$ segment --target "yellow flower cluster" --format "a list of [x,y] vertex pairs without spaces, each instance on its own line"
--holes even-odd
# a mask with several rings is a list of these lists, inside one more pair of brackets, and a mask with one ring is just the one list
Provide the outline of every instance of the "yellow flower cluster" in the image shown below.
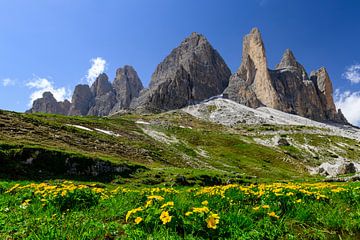
[[168,211],[163,211],[160,216],[160,219],[164,225],[170,222],[171,222],[172,216],[170,216]]
[[206,222],[207,220],[207,227],[211,229],[215,229],[217,228],[217,224],[219,224],[219,220],[220,218],[218,214],[211,213],[207,219]]
[[258,185],[252,184],[246,186],[235,184],[231,184],[224,186],[219,186],[207,187],[197,190],[196,195],[207,195],[212,196],[216,195],[224,198],[226,192],[230,189],[236,189],[241,191],[245,195],[251,195],[259,198],[266,195],[267,196],[273,194],[276,196],[286,196],[290,197],[296,195],[297,192],[310,196],[314,196],[318,200],[327,198],[325,192],[330,190],[331,192],[336,193],[346,191],[348,190],[340,185],[336,185],[329,183],[292,183],[290,182],[288,183],[259,184]]
[[136,208],[131,210],[127,212],[125,220],[127,221],[125,222],[127,222],[131,215],[143,210],[140,206],[139,208]]
[[[66,181],[57,184],[43,183],[33,183],[25,185],[16,184],[8,190],[7,189],[6,193],[10,193],[25,190],[30,190],[33,192],[34,196],[40,198],[40,201],[43,202],[43,207],[48,200],[57,197],[65,197],[67,194],[76,190],[87,189],[91,189],[95,193],[101,195],[101,198],[104,199],[109,198],[104,188],[100,188],[93,184],[88,185],[82,184],[75,184],[70,181]],[[24,205],[23,202],[22,206],[28,205],[29,205],[29,201]]]

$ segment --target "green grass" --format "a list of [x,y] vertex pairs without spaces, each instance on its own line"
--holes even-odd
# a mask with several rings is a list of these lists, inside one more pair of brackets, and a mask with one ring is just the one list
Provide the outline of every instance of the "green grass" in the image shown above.
[[[297,126],[253,125],[240,124],[231,128],[200,120],[178,111],[159,114],[141,115],[135,114],[102,118],[98,117],[72,117],[48,114],[24,114],[5,111],[0,111],[0,179],[0,239],[355,239],[360,238],[360,186],[357,182],[340,185],[347,191],[333,192],[340,184],[331,184],[317,190],[317,185],[306,185],[305,180],[313,183],[324,180],[318,176],[309,176],[305,165],[313,166],[340,157],[356,161],[360,158],[360,145],[358,141],[342,137],[310,133],[321,129]],[[32,188],[19,189],[7,192],[16,182],[22,185],[45,182],[50,185],[67,187],[68,183],[55,179],[74,179],[77,185],[86,184],[86,189],[68,189],[66,193],[58,192],[56,196],[49,190],[46,196]],[[125,218],[128,211],[145,205],[149,195],[160,195],[166,199],[159,202],[154,202],[152,206],[136,213],[126,223]],[[255,138],[270,142],[275,135],[279,135],[290,142],[290,146],[262,145],[257,143]],[[174,208],[167,208],[173,219],[164,225],[160,219],[162,203],[174,201]],[[185,213],[201,206],[204,200],[208,201],[209,212],[186,217]],[[248,189],[250,185],[256,193],[265,186],[273,186],[271,192],[268,188],[265,195],[246,194],[240,187]],[[207,221],[211,213],[221,216],[216,229],[208,228]],[[148,136],[144,130],[156,133],[176,140],[168,142]],[[292,181],[300,189],[280,187],[275,183]],[[120,136],[108,135],[95,130],[97,128],[114,132]],[[89,132],[69,125],[80,125],[94,130]],[[259,212],[252,208],[270,205],[269,210],[261,208]],[[138,225],[134,223],[135,217],[141,217],[142,221]],[[136,120],[143,120],[151,124],[137,124]],[[277,195],[272,190],[280,188],[281,195]],[[227,188],[225,184],[242,184]],[[295,195],[285,196],[289,191],[293,191]],[[209,191],[202,194],[196,194],[200,190]],[[305,149],[305,144],[316,150]],[[280,217],[268,216],[271,212]],[[301,192],[300,188],[313,193]],[[116,168],[123,170],[114,174]],[[301,198],[301,203],[296,203]]]
[[[23,189],[19,188],[10,190],[14,183],[0,182],[0,239],[6,239],[356,239],[360,237],[360,183],[342,184],[306,183],[283,183],[252,185],[234,185],[200,188],[157,188],[137,187],[125,188],[107,184],[71,183],[57,180],[46,183],[48,185],[30,185],[32,182],[19,182],[21,186],[29,186]],[[163,211],[167,211],[172,218],[164,224],[160,218]],[[219,217],[218,222],[213,225],[207,225],[212,214]],[[160,196],[158,200],[154,199],[147,206],[148,196]],[[47,186],[57,186],[59,193],[49,188],[42,192]],[[130,213],[126,222],[126,214],[137,207],[142,210]],[[138,217],[142,219],[138,225],[134,221]],[[198,207],[200,212],[196,212],[194,207]],[[85,184],[86,189],[79,187]],[[162,207],[167,202],[168,206]]]
[[[34,153],[39,150],[48,152],[49,165],[52,159],[60,153],[65,156],[75,155],[85,159],[94,159],[120,165],[143,166],[149,171],[149,175],[161,168],[177,169],[178,175],[186,175],[193,169],[206,172],[212,171],[221,179],[223,174],[252,176],[266,181],[277,179],[298,179],[311,177],[307,174],[306,165],[316,166],[325,161],[334,160],[335,155],[356,161],[360,158],[360,146],[358,142],[348,138],[307,133],[307,131],[320,129],[298,126],[262,125],[252,125],[240,124],[233,128],[227,127],[197,119],[188,114],[176,111],[161,114],[139,115],[134,114],[110,117],[90,117],[67,116],[48,114],[24,114],[5,111],[0,111],[0,120],[2,128],[0,135],[0,157],[6,153],[5,145],[14,146],[12,151],[21,152],[12,156],[14,162],[25,161],[20,157],[22,149],[33,149]],[[289,139],[297,144],[283,147],[259,145],[254,139],[270,140],[274,135],[273,131],[283,131],[282,137]],[[144,133],[143,129],[158,132],[176,140],[174,143],[167,143],[153,138]],[[171,179],[165,178],[143,180],[151,183],[173,183],[175,176]],[[94,130],[96,128],[111,131],[119,135],[114,137]],[[306,144],[318,149],[311,154],[307,149],[299,147]],[[69,125],[79,125],[93,129],[93,131],[87,131]],[[136,120],[142,120],[150,123],[150,125],[137,124]],[[128,179],[138,181],[139,174],[134,174]],[[120,182],[127,181],[122,179],[115,180]]]

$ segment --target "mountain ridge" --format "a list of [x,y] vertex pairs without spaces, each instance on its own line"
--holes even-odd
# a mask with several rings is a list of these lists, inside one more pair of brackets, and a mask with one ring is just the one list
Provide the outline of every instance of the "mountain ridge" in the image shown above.
[[[72,100],[68,109],[68,102],[55,103],[48,93],[34,102],[33,107],[27,112],[38,112],[55,113],[67,115],[84,115],[105,116],[121,112],[134,112],[143,113],[162,112],[180,108],[197,103],[209,98],[223,93],[224,97],[253,108],[265,106],[301,116],[321,122],[348,123],[341,111],[336,109],[332,95],[333,91],[331,80],[325,68],[321,68],[308,74],[303,66],[298,62],[290,49],[286,49],[280,61],[273,71],[268,67],[264,43],[259,28],[253,28],[250,33],[243,38],[243,47],[241,64],[237,71],[232,75],[224,60],[203,35],[193,32],[174,49],[170,53],[157,67],[152,76],[148,88],[144,88],[141,81],[133,67],[127,65],[117,70],[115,79],[111,84],[106,74],[100,74],[92,86],[79,85],[75,88]],[[100,83],[103,89],[98,92],[94,91]]]

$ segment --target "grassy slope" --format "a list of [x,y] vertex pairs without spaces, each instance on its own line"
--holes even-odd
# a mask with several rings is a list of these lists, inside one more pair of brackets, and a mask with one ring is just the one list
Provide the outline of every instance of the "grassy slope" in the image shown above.
[[[254,138],[271,139],[271,130],[279,130],[280,126],[255,126],[241,125],[236,128],[230,128],[199,120],[185,113],[173,112],[163,114],[139,116],[135,115],[118,116],[109,118],[91,117],[74,117],[46,114],[25,114],[0,111],[0,145],[4,152],[4,144],[11,145],[31,146],[35,148],[39,147],[52,150],[59,150],[110,161],[114,163],[125,163],[141,165],[148,167],[149,171],[135,174],[133,179],[141,181],[145,178],[150,182],[157,183],[164,181],[172,182],[177,175],[188,177],[200,176],[205,174],[211,176],[219,176],[225,179],[235,175],[244,176],[254,176],[264,179],[284,179],[308,177],[303,163],[314,163],[320,160],[309,153],[295,146],[287,147],[268,147],[255,143]],[[282,130],[290,132],[286,135],[298,142],[305,141],[310,145],[326,147],[328,143],[318,136],[303,133],[301,127],[284,126]],[[325,138],[338,143],[347,143],[341,148],[348,148],[344,155],[353,158],[359,157],[359,146],[356,141],[340,137]],[[66,124],[79,125],[93,129],[97,128],[111,131],[121,136],[118,137],[109,135],[96,131],[86,131]],[[166,140],[156,139],[144,133],[144,129],[162,136]],[[136,124],[137,120],[147,121],[152,124]],[[270,132],[270,134],[262,135],[264,131]]]

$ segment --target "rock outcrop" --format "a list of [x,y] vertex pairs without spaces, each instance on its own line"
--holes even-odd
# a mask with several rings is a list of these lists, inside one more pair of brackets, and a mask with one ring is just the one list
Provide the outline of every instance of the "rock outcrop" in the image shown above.
[[131,107],[141,111],[145,111],[156,112],[177,109],[203,100],[213,96],[221,94],[228,85],[228,80],[231,74],[229,69],[222,58],[218,53],[210,44],[205,37],[197,33],[193,33],[187,38],[176,48],[158,65],[152,76],[149,89],[143,91],[138,99],[131,104]]
[[262,106],[266,106],[274,108],[278,108],[279,104],[279,99],[275,89],[272,83],[272,80],[269,73],[268,68],[264,45],[259,30],[255,28],[251,30],[250,34],[246,35],[243,40],[243,45],[242,62],[237,72],[230,77],[229,86],[226,90],[225,93],[229,98],[246,105],[254,108]]
[[111,113],[115,113],[123,109],[129,109],[131,101],[139,96],[140,92],[144,87],[135,69],[131,66],[126,65],[122,68],[117,69],[115,78],[112,85],[116,93],[116,105],[112,108]]
[[58,114],[83,116],[87,115],[100,116],[106,116],[121,110],[128,109],[132,100],[136,99],[143,88],[142,83],[133,67],[127,65],[117,70],[116,77],[112,85],[109,81],[108,76],[104,73],[100,74],[90,88],[87,84],[80,84],[76,86],[73,94],[71,104],[67,99],[63,102],[57,102],[53,95],[49,92],[44,93],[43,98],[38,99],[33,103],[33,107],[26,112],[28,113],[41,112]]
[[93,100],[90,102],[94,104],[90,106],[88,113],[86,114],[88,115],[99,116],[105,116],[109,115],[110,112],[116,102],[116,93],[111,84],[108,80],[108,76],[104,73],[103,73],[98,76],[96,80],[91,87],[91,92],[93,96]]
[[273,71],[268,66],[264,44],[259,30],[255,27],[243,40],[242,62],[238,70],[232,75],[224,60],[202,34],[192,33],[159,64],[153,74],[148,88],[144,88],[135,70],[130,66],[125,66],[116,70],[116,77],[111,85],[106,74],[100,74],[91,87],[87,85],[80,85],[76,86],[71,102],[57,102],[51,94],[47,93],[42,98],[35,101],[33,108],[27,112],[43,112],[74,115],[87,115],[104,116],[124,111],[151,112],[161,112],[181,108],[221,94],[225,97],[252,108],[268,107],[288,113],[295,114],[321,122],[332,122],[344,124],[348,123],[341,111],[337,110],[332,97],[333,91],[331,80],[325,68],[321,68],[308,75],[304,67],[298,62],[290,48],[285,51],[280,62]]
[[75,87],[75,89],[72,97],[71,106],[68,115],[76,115],[74,116],[83,115],[87,115],[90,108],[94,103],[94,96],[89,86],[85,84],[80,84]]
[[255,108],[265,106],[280,110],[289,113],[295,114],[315,120],[342,123],[348,123],[340,111],[337,111],[332,96],[332,86],[331,81],[324,67],[315,72],[309,77],[304,68],[295,58],[291,50],[287,49],[275,70],[269,70],[267,64],[264,45],[259,30],[255,28],[244,38],[243,47],[242,63],[237,72],[231,76],[228,87],[224,92],[227,97],[242,104]]
[[31,109],[26,112],[28,113],[32,113],[39,112],[50,113],[67,115],[69,111],[70,107],[70,101],[66,100],[62,102],[57,102],[57,100],[56,100],[51,92],[44,92],[42,98],[36,99],[33,103],[33,105]]

